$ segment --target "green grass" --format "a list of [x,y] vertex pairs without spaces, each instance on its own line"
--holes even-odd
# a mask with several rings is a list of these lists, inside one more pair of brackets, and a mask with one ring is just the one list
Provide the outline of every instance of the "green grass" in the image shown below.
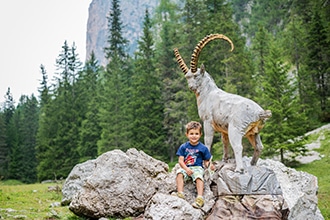
[[67,206],[65,207],[60,206],[56,207],[52,207],[52,204],[58,202],[59,204],[62,198],[61,192],[48,192],[48,187],[57,185],[55,183],[51,184],[20,184],[16,182],[7,181],[5,182],[0,182],[0,213],[1,219],[33,219],[37,220],[46,219],[50,220],[53,219],[65,219],[70,220],[81,219],[76,216],[69,210]]
[[320,134],[324,138],[321,142],[321,148],[314,150],[319,152],[324,157],[320,160],[318,160],[308,164],[300,165],[294,169],[310,173],[318,178],[318,184],[319,188],[318,195],[318,206],[325,220],[326,219],[330,219],[330,130],[325,130],[318,135],[314,135],[309,138],[310,142],[317,139]]

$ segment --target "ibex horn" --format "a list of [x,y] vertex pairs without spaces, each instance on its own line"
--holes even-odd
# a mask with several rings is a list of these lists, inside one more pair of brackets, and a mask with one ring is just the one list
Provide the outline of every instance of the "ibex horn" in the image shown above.
[[[233,51],[234,47],[233,43],[232,42],[229,38],[224,35],[220,34],[210,34],[202,39],[196,46],[194,50],[192,55],[190,64],[191,72],[194,73],[197,71],[197,67],[198,59],[200,53],[204,46],[209,42],[215,39],[223,39],[229,42],[231,46],[231,51]],[[183,70],[182,67],[181,69]]]
[[184,74],[186,74],[189,70],[189,69],[185,63],[183,59],[179,53],[179,52],[177,48],[174,48],[174,53],[178,63],[180,67]]

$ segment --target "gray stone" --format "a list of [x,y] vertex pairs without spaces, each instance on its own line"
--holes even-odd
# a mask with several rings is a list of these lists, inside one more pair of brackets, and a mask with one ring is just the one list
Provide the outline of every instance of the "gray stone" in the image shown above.
[[130,149],[125,153],[119,150],[110,151],[102,155],[95,160],[96,166],[91,175],[86,180],[82,188],[73,198],[69,206],[70,210],[78,215],[94,218],[98,218],[110,216],[127,217],[132,216],[136,216],[144,212],[144,209],[150,199],[156,192],[167,190],[163,186],[163,179],[168,175],[168,165],[147,155],[143,152],[135,149]]
[[216,203],[207,219],[208,220],[220,219],[225,220],[238,220],[245,219],[243,220],[254,219],[261,219],[282,220],[287,218],[289,211],[283,198],[283,196],[279,195],[230,195],[228,196],[221,196],[217,199]]
[[86,180],[92,173],[95,169],[96,165],[94,160],[89,160],[85,162],[84,163],[78,164],[72,169],[68,177],[65,181],[62,189],[62,193],[63,197],[61,203],[63,205],[69,205],[72,199],[73,195],[77,194],[81,189]]
[[216,166],[219,167],[220,165],[219,171],[213,175],[213,181],[216,181],[217,189],[218,196],[225,195],[282,195],[282,191],[278,181],[274,172],[266,167],[256,166],[251,166],[248,158],[244,157],[243,160],[244,173],[239,173],[235,172],[235,167],[234,163],[227,163],[221,162]]
[[[165,163],[155,159],[142,152],[135,149],[130,149],[125,153],[119,150],[110,151],[93,160],[80,164],[74,167],[63,186],[63,200],[70,203],[69,209],[78,215],[91,218],[114,217],[122,218],[129,217],[136,217],[136,219],[226,219],[223,217],[228,211],[232,212],[232,219],[244,214],[249,219],[260,217],[262,212],[265,216],[275,216],[279,219],[291,219],[295,220],[302,219],[324,220],[317,206],[317,178],[307,173],[288,168],[278,161],[259,159],[257,166],[249,167],[250,158],[242,158],[247,168],[245,173],[240,176],[231,172],[235,165],[216,161],[217,170],[210,180],[205,182],[204,192],[205,206],[199,210],[194,209],[191,205],[197,194],[195,184],[191,181],[185,182],[184,191],[186,197],[185,200],[169,195],[176,190],[175,173],[179,167],[178,163],[170,173],[168,167]],[[248,194],[236,195],[231,191],[226,195],[227,189],[234,189],[238,192],[244,191]],[[246,181],[251,182],[253,186],[247,187]],[[222,183],[217,180],[222,176]],[[259,187],[254,184],[263,183]],[[245,209],[243,214],[239,208]],[[218,186],[224,183],[228,185]],[[236,208],[237,212],[233,213]]]
[[317,206],[318,201],[317,196],[318,186],[316,177],[308,173],[300,171],[287,167],[283,164],[277,161],[267,159],[258,161],[257,165],[262,167],[266,167],[274,171],[279,182],[283,192],[283,196],[285,200],[288,205],[290,212],[288,219],[292,220],[305,219],[322,220],[324,219],[319,210]]
[[153,196],[148,205],[144,214],[144,219],[147,220],[199,220],[203,219],[203,214],[201,210],[193,208],[190,203],[183,199],[173,196],[166,194],[158,193]]

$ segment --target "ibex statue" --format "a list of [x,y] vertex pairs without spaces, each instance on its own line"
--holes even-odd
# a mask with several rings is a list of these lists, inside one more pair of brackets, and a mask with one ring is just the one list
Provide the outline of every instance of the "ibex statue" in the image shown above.
[[228,93],[218,88],[214,81],[206,71],[203,64],[198,70],[197,65],[200,52],[207,43],[215,39],[223,39],[229,42],[232,51],[234,48],[232,41],[227,37],[221,34],[212,34],[207,36],[198,43],[195,48],[192,55],[189,69],[182,58],[177,48],[173,50],[178,63],[186,78],[190,89],[194,92],[196,96],[199,116],[203,122],[204,130],[204,141],[206,146],[211,150],[211,146],[213,141],[214,132],[216,131],[221,133],[223,145],[223,160],[228,161],[228,144],[230,143],[234,153],[236,164],[235,172],[243,173],[242,150],[243,152],[242,137],[247,137],[249,141],[254,148],[254,153],[251,161],[251,165],[255,165],[261,153],[263,147],[259,133],[264,125],[264,122],[272,115],[270,110],[264,110],[255,102],[247,98],[237,95]]

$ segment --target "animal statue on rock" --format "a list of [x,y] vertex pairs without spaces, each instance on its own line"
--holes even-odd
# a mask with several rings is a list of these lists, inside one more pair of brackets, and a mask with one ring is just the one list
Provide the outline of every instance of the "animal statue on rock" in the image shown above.
[[196,46],[191,57],[190,70],[186,65],[177,48],[173,49],[177,61],[186,78],[189,87],[196,95],[198,111],[199,116],[203,122],[204,132],[204,141],[206,146],[211,150],[214,135],[215,131],[220,132],[223,144],[223,160],[228,162],[228,150],[229,142],[233,150],[236,163],[235,172],[241,173],[244,171],[242,159],[243,146],[242,145],[242,140],[244,136],[246,137],[254,148],[254,153],[251,161],[251,165],[255,165],[259,159],[263,146],[259,133],[263,127],[266,120],[271,117],[271,111],[262,109],[256,102],[244,97],[226,92],[218,88],[211,76],[205,70],[204,65],[197,69],[198,58],[204,46],[209,42],[215,39],[222,39],[228,41],[233,52],[234,46],[231,40],[223,34],[210,34],[201,40]]

